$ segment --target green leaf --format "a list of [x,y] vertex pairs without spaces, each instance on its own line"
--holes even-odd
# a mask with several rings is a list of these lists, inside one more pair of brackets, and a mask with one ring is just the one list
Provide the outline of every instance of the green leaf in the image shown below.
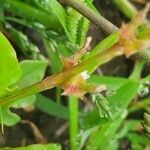
[[13,48],[9,42],[6,38],[1,32],[0,34],[0,95],[4,92],[5,88],[6,88],[11,85],[15,83],[16,83],[16,81],[20,78],[21,74],[21,70],[16,57],[16,54]]
[[27,60],[20,62],[20,66],[22,69],[22,76],[18,82],[17,83],[17,84],[21,89],[28,86],[33,85],[35,83],[36,83],[41,80],[44,76],[46,67],[47,67],[47,62],[42,61],[38,60]]
[[[21,89],[29,86],[40,81],[44,76],[47,63],[42,61],[35,61],[25,60],[27,61],[22,61],[20,64],[20,66],[22,70],[22,76],[18,82],[17,83],[18,88]],[[9,107],[18,108],[25,108],[31,106],[33,106],[36,100],[36,96],[34,95],[27,97],[19,100],[14,103],[13,103],[10,105],[3,106],[1,107],[2,113],[1,123],[2,123],[8,126],[12,126],[18,122],[20,121],[20,117],[17,115],[13,113],[9,110]]]
[[80,130],[80,131],[78,135],[79,147],[79,149],[83,149],[83,148],[85,145],[86,141],[87,141],[89,136],[97,130],[97,127],[93,127],[95,128],[91,128],[84,131],[84,134],[83,131],[84,130]]
[[20,147],[16,148],[18,147],[12,148],[8,147],[4,148],[1,148],[1,150],[61,150],[61,146],[57,144],[35,144],[31,145],[23,147]]
[[31,58],[35,60],[38,59],[39,55],[40,55],[39,52],[40,54],[38,47],[29,41],[28,37],[21,31],[19,31],[14,28],[10,28],[9,30],[9,34],[10,33],[12,37],[15,42],[16,45],[23,54],[25,56],[28,58]]
[[[129,80],[125,78],[117,77],[102,76],[96,75],[91,75],[89,79],[88,80],[89,83],[96,85],[106,85],[108,90],[112,90],[115,91],[117,90],[129,82]],[[83,113],[82,113],[80,121],[81,127],[82,129],[86,129],[89,128],[87,129],[94,127],[99,124],[103,124],[109,121],[106,119],[101,119],[99,116],[99,114],[97,110],[95,109],[89,112]]]
[[55,15],[51,11],[47,11],[41,10],[41,9],[30,5],[22,1],[15,0],[11,1],[13,0],[1,0],[2,5],[4,5],[5,9],[6,9],[11,12],[17,15],[18,16],[19,16],[28,20],[31,20],[35,22],[39,22],[48,28],[55,30],[60,31],[60,29],[61,29],[59,25],[60,25],[58,20]]
[[[87,35],[87,33],[89,29],[90,21],[86,18],[82,16],[78,22],[77,30],[76,37],[76,43],[80,46],[82,47],[84,45]],[[93,4],[92,5],[93,0],[83,0],[85,4],[89,7],[94,10],[96,10]],[[72,28],[71,30],[73,30]]]
[[135,143],[143,145],[149,145],[150,144],[150,140],[148,136],[142,135],[135,133],[128,133],[127,135],[127,139],[128,139],[133,143]]
[[78,21],[78,29],[76,34],[78,35],[76,35],[77,39],[76,40],[78,45],[81,46],[83,46],[86,40],[88,29],[89,31],[89,27],[90,23],[89,20],[84,17],[80,17],[82,18]]
[[97,109],[94,109],[94,110],[87,112],[83,112],[79,115],[81,115],[80,118],[79,122],[80,126],[81,129],[86,130],[94,127],[100,124],[105,123],[106,123],[106,118],[104,122],[104,119],[100,118],[99,113]]
[[81,14],[80,14],[73,9],[72,8],[68,8],[67,11],[67,28],[72,39],[73,39],[72,43],[75,44],[77,40],[77,36],[78,26],[79,22],[82,17]]
[[[34,60],[36,61],[30,60],[25,60],[20,63],[20,66],[22,70],[22,76],[20,80],[18,81],[17,85],[19,88],[20,89],[27,87],[36,83],[43,79],[43,78],[45,74],[45,70],[47,66],[47,63],[42,61]],[[31,106],[35,103],[36,97],[37,96],[33,95],[28,97],[27,97],[19,100],[12,105],[12,107],[19,108],[23,108]]]
[[[14,50],[11,45],[2,33],[0,33],[0,73],[0,94],[2,94],[4,93],[6,88],[17,82],[21,75],[21,69],[18,63],[18,61],[16,57],[16,54]],[[12,113],[11,112],[8,108],[8,107],[3,106],[5,107],[1,107],[1,118],[0,120],[1,124],[7,124],[8,126],[13,125],[19,121],[20,119],[20,117]]]
[[69,110],[65,107],[59,104],[44,96],[40,94],[37,94],[37,99],[35,105],[37,108],[46,113],[50,115],[58,117],[63,119],[67,119],[68,121],[69,114]]
[[32,107],[33,106],[34,108],[34,104],[36,100],[36,96],[35,95],[31,95],[33,96],[26,97],[19,100],[12,104],[11,107],[16,108],[16,109],[23,108]]
[[139,87],[139,83],[138,82],[130,81],[116,91],[116,94],[108,98],[109,103],[110,101],[111,111],[114,115],[113,114],[114,118],[114,119],[121,115],[126,109],[129,104],[137,93]]
[[[89,27],[89,22],[90,24],[89,20],[84,17],[75,10],[71,8],[68,8],[67,11],[67,28],[73,41],[71,42],[80,46],[84,46],[83,45],[86,39],[87,34]],[[81,0],[79,1],[83,2],[89,7],[93,9],[94,9],[94,6],[92,4],[92,0]]]
[[108,149],[110,148],[108,143],[110,143],[114,141],[116,139],[113,139],[115,135],[117,130],[120,126],[123,120],[126,116],[127,114],[126,109],[129,104],[134,97],[137,93],[138,87],[139,89],[139,84],[135,82],[129,81],[129,82],[117,90],[115,95],[112,96],[108,98],[108,100],[110,103],[110,108],[111,112],[113,115],[113,122],[109,122],[105,124],[101,125],[97,132],[92,136],[91,137],[88,142],[87,146],[87,150],[90,149],[94,148],[99,149]]
[[[89,79],[88,80],[89,83],[96,85],[106,85],[108,90],[112,90],[115,91],[117,90],[129,82],[129,80],[125,78],[117,77],[102,76],[96,75],[91,75]],[[106,119],[101,119],[99,116],[99,114],[97,110],[95,109],[89,112],[83,113],[82,112],[80,119],[81,117],[80,122],[82,130],[83,129],[88,129],[94,127],[99,124],[103,124],[109,121]]]
[[92,49],[90,53],[85,56],[84,59],[87,59],[92,57],[98,54],[98,53],[102,53],[101,52],[106,50],[113,46],[115,44],[119,41],[119,35],[117,31],[116,33],[114,33],[110,35],[103,40]]
[[111,118],[112,115],[110,111],[109,103],[105,97],[101,94],[94,94],[93,93],[92,98],[93,103],[95,103],[97,108],[99,112],[100,117],[102,118],[106,117],[105,118],[111,119],[112,117]]
[[66,22],[67,16],[65,11],[61,5],[56,1],[58,0],[52,0],[50,1],[45,1],[49,7],[55,15],[59,21],[63,28],[66,34],[66,35],[70,41],[71,42],[73,42],[73,39],[71,37],[69,32],[68,31],[67,27],[66,26]]
[[19,122],[21,119],[19,116],[14,113],[13,113],[8,109],[10,108],[6,106],[2,106],[1,108],[1,112],[2,116],[1,117],[0,122],[2,125],[3,127],[3,124],[8,126],[12,126]]
[[96,75],[91,75],[89,79],[88,78],[88,82],[89,82],[96,85],[106,85],[108,90],[114,90],[114,91],[118,89],[127,83],[129,80],[125,78],[117,77],[102,76]]

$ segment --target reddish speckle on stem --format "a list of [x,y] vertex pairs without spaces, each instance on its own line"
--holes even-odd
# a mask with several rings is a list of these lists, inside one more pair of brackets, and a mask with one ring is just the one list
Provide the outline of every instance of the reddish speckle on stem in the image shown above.
[[80,90],[79,89],[76,85],[69,85],[71,86],[67,86],[65,90],[62,94],[63,95],[72,95]]

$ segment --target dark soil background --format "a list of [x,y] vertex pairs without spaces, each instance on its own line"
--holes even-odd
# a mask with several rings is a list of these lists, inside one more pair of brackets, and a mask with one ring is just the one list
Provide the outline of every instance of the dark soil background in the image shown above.
[[[52,143],[60,143],[64,149],[68,149],[68,123],[65,121],[46,114],[40,111],[35,108],[35,110],[27,112],[27,110],[12,110],[21,116],[22,120],[27,120],[31,122],[25,123],[23,122],[16,125],[12,127],[6,127],[4,128],[5,132],[4,135],[0,134],[0,147],[10,146],[11,147],[22,146],[35,143],[47,143],[45,142]],[[132,60],[129,60],[125,59],[122,55],[122,57],[117,58],[108,63],[104,65],[99,69],[98,69],[97,73],[106,75],[119,76],[123,76],[127,77],[131,71],[134,65]],[[112,3],[112,0],[94,0],[94,3],[96,7],[100,12],[103,16],[119,27],[123,21],[128,21],[116,8]],[[92,47],[93,46],[100,42],[105,36],[106,38],[106,34],[96,27],[95,25],[91,24],[90,30],[88,34],[93,37]],[[130,144],[126,141],[121,141],[121,143],[120,150],[127,150],[129,145]],[[30,34],[30,30],[26,29],[24,32],[31,36]],[[33,133],[38,127],[39,133],[34,135],[34,133]],[[34,38],[38,36],[32,36],[32,37],[35,41],[40,40],[38,39],[34,39]],[[51,95],[49,91],[45,93],[49,95]],[[36,125],[33,127],[31,127],[31,123],[32,124]],[[38,135],[41,133],[43,135]],[[84,105],[86,104],[81,104]]]

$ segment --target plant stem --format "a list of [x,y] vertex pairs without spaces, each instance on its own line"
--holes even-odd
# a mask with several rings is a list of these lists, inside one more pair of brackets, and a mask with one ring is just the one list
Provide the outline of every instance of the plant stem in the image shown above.
[[69,104],[69,128],[70,132],[69,130],[70,136],[70,150],[76,150],[77,148],[77,142],[78,126],[78,99],[75,97],[69,97],[69,102],[68,100]]
[[52,88],[56,86],[58,86],[62,83],[66,81],[73,76],[77,75],[85,71],[86,71],[90,74],[94,72],[97,68],[98,66],[103,64],[118,56],[123,55],[123,52],[121,51],[117,51],[116,49],[112,49],[98,54],[84,61],[73,67],[69,70],[63,71],[61,73],[54,75],[50,76],[46,78],[40,82],[28,87],[18,91],[15,91],[8,96],[4,97],[0,99],[0,106],[4,105],[5,104],[9,104],[22,98],[38,93]]
[[[99,14],[94,11],[88,7],[83,3],[75,0],[64,0],[64,3],[73,8],[87,18],[92,22],[98,26],[99,28],[103,29],[104,32],[110,34],[111,34],[119,30],[118,27],[117,27],[111,23],[111,22],[107,20]],[[122,2],[123,3],[124,3],[124,7],[127,8],[123,11],[127,11],[132,12],[132,16],[130,13],[130,17],[132,17],[136,15],[137,11],[133,11],[133,7],[130,6],[129,2],[123,2],[125,0],[114,0],[118,2],[118,4]],[[150,52],[147,50],[141,50],[138,54],[140,58],[144,58],[147,62],[150,62]]]
[[16,91],[7,96],[0,99],[0,106],[4,105],[9,104],[15,101],[31,95],[38,93],[41,91],[42,91],[42,89],[40,85],[40,83],[37,83],[33,85],[18,91]]
[[[24,89],[10,93],[12,94],[8,96],[0,99],[0,106],[6,104],[10,104],[10,103],[22,98],[38,93],[42,91],[47,90],[59,85],[64,82],[69,78],[70,78],[75,75],[79,74],[84,71],[88,71],[89,75],[90,74],[97,69],[98,66],[103,64],[109,61],[115,57],[118,56],[122,55],[124,53],[120,50],[112,49],[113,50],[109,50],[99,53],[96,55],[85,60],[79,64],[71,68],[70,70],[64,71],[58,74],[48,77],[42,81],[38,83]],[[73,4],[77,4],[76,3],[77,2],[73,0],[66,0],[67,3],[72,5],[71,1],[74,2]],[[89,14],[91,12],[89,12],[85,14]],[[84,4],[82,4],[85,8]],[[81,3],[77,3],[78,4],[80,4]],[[101,22],[100,19],[99,22]],[[111,32],[110,29],[109,32]],[[105,29],[105,26],[104,27]]]

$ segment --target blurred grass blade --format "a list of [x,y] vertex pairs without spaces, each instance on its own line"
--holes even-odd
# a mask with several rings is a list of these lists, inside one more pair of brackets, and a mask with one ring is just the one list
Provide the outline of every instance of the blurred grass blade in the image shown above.
[[17,15],[18,16],[19,16],[28,20],[31,20],[32,17],[32,20],[37,21],[41,23],[48,28],[51,28],[49,29],[60,31],[60,25],[58,20],[55,15],[51,12],[50,11],[48,12],[41,11],[41,9],[39,9],[30,5],[29,5],[26,3],[22,1],[16,0],[0,0],[0,2],[3,6],[4,4],[5,9],[6,9],[11,12]]
[[115,139],[116,137],[119,141],[119,139],[123,139],[128,133],[128,132],[133,131],[133,132],[139,130],[137,129],[141,128],[141,123],[140,125],[141,120],[132,119],[134,120],[129,119],[127,120],[123,123],[123,127],[119,129],[119,132],[117,133]]
[[130,0],[113,0],[113,1],[123,14],[129,18],[130,19],[134,17],[137,12],[136,8],[128,1]]
[[146,107],[150,106],[150,98],[148,97],[149,98],[142,99],[138,101],[134,102],[133,103],[129,108],[129,112],[131,113],[137,111],[141,109],[145,109]]
[[135,133],[131,133],[131,132],[127,134],[127,138],[133,143],[138,143],[142,145],[149,145],[150,144],[150,140],[148,136],[143,135]]
[[50,115],[55,116],[59,118],[65,119],[68,120],[69,118],[69,110],[65,107],[56,103],[48,98],[44,96],[41,94],[37,94],[36,98],[37,96],[37,99],[35,105],[38,109]]

